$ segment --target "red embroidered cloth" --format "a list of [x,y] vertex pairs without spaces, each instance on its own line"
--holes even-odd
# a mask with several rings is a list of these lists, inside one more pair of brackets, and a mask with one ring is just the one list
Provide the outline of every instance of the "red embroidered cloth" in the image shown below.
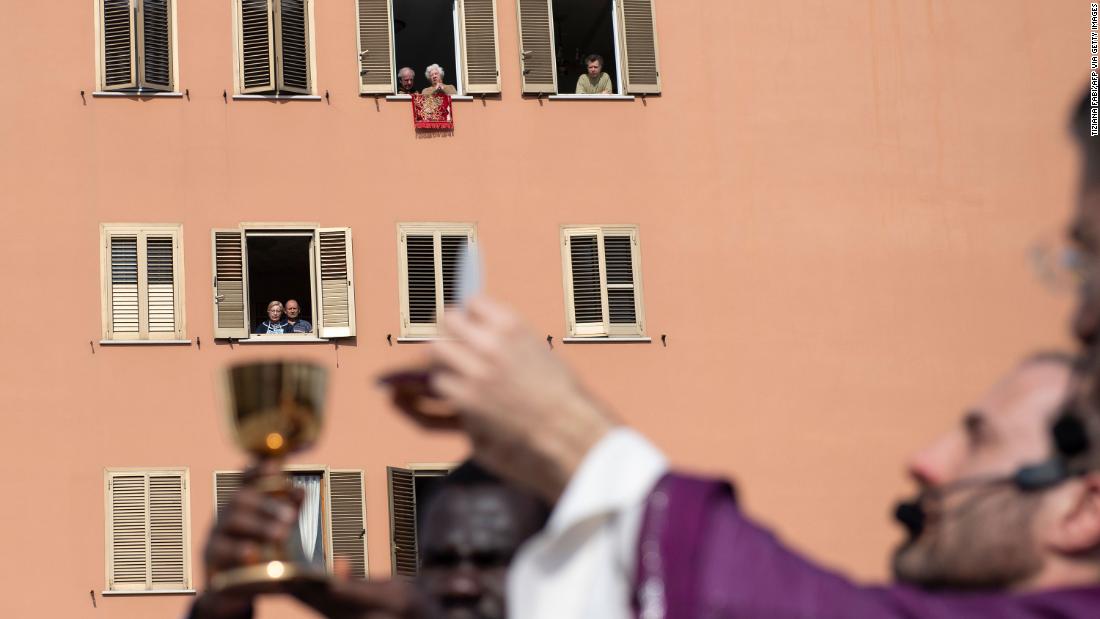
[[421,95],[423,94],[411,94],[415,129],[453,130],[452,100],[450,96],[446,94]]

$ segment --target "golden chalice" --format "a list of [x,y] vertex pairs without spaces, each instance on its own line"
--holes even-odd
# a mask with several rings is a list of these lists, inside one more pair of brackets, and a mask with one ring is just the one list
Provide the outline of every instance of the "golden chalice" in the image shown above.
[[[317,440],[322,424],[328,375],[324,368],[308,362],[277,361],[240,364],[228,368],[224,375],[224,391],[226,415],[233,435],[239,446],[258,460],[281,459],[288,454],[306,449]],[[216,590],[243,588],[261,591],[289,581],[313,581],[326,579],[325,570],[306,560],[300,544],[290,540],[284,545],[270,545],[262,547],[254,562],[241,567],[212,574],[209,585]],[[261,478],[256,482],[262,491],[274,495],[287,495],[292,485],[282,473]]]

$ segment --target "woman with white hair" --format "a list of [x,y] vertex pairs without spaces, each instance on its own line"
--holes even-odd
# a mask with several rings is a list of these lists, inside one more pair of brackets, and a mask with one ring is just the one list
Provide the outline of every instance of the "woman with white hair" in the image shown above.
[[432,64],[426,68],[425,74],[431,85],[423,89],[421,94],[425,95],[440,94],[456,95],[457,91],[455,87],[444,83],[444,70],[439,64]]
[[255,333],[259,335],[268,334],[283,334],[291,332],[289,325],[284,316],[284,305],[279,301],[275,300],[270,302],[267,307],[267,314],[269,319],[257,326]]

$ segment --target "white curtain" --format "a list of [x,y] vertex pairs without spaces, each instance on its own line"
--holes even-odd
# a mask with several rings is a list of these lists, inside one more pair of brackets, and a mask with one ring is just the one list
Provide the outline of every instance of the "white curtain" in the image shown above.
[[299,532],[305,559],[311,563],[316,562],[315,555],[317,548],[317,541],[319,537],[320,515],[320,497],[321,475],[293,475],[293,485],[303,488],[305,494],[299,517]]

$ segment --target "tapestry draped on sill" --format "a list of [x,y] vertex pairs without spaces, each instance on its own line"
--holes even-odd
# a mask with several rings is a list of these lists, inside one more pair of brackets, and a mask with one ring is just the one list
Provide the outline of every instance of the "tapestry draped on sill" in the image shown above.
[[454,126],[452,111],[452,100],[450,96],[442,93],[427,95],[417,94],[411,94],[415,129],[446,130],[453,130]]

